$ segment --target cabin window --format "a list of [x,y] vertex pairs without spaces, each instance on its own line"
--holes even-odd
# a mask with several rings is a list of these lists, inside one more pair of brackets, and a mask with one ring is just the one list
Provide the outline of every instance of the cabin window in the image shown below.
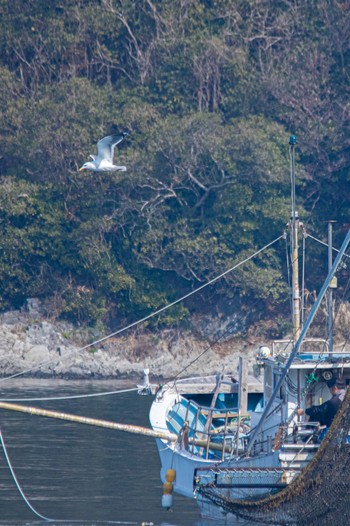
[[[280,379],[280,374],[276,373],[274,373],[273,378],[273,389],[275,389]],[[281,399],[283,399],[284,395],[284,391],[283,384],[280,388],[278,394],[277,392],[277,396]]]

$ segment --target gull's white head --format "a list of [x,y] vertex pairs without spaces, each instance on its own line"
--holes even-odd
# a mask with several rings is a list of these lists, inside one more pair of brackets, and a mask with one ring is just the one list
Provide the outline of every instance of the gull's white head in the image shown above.
[[89,162],[84,163],[82,167],[78,169],[80,170],[78,171],[89,170],[96,171],[96,167],[94,163],[94,162],[89,161]]

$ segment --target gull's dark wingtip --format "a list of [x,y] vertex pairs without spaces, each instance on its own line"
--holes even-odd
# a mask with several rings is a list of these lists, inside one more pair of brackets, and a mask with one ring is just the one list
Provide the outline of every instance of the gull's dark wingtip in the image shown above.
[[123,132],[115,133],[109,136],[112,138],[112,140],[116,139],[117,140],[124,140],[130,134],[126,131],[121,131]]

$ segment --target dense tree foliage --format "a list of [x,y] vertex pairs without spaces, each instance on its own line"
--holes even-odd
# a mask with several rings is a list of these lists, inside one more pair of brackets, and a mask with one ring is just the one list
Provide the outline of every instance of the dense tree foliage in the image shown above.
[[[26,297],[37,296],[43,299],[52,314],[91,323],[116,319],[136,319],[208,281],[281,234],[290,214],[290,192],[288,138],[291,132],[298,136],[298,209],[313,234],[324,237],[326,219],[337,219],[340,238],[349,213],[350,122],[349,118],[350,4],[348,0],[60,0],[0,0],[0,86],[1,180],[0,221],[1,237],[0,272],[2,309],[21,306]],[[190,312],[203,312],[216,303],[225,311],[253,312],[262,316],[272,316],[271,300],[280,303],[286,292],[281,276],[284,265],[284,246],[280,243],[203,292],[201,296],[171,310],[162,321],[179,323]],[[84,174],[77,171],[103,135],[127,129],[131,134],[115,153],[128,168],[127,173]],[[328,255],[312,246],[310,255],[313,274],[309,286],[314,287],[323,275]],[[324,263],[315,265],[311,260],[322,255]]]

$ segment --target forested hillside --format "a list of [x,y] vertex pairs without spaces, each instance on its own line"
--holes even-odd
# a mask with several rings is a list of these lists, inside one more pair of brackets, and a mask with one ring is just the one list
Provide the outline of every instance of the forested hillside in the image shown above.
[[[350,158],[349,111],[350,1],[329,0],[0,0],[0,118],[1,122],[0,199],[0,309],[19,308],[28,297],[41,297],[51,314],[83,323],[134,321],[208,281],[282,234],[290,215],[289,134],[298,137],[297,182],[298,211],[310,233],[325,240],[327,219],[336,219],[335,244],[339,245],[350,218],[349,174]],[[191,313],[206,313],[215,306],[215,313],[254,313],[259,318],[276,316],[275,305],[288,312],[288,302],[281,302],[287,290],[281,275],[285,267],[285,247],[282,242],[194,298],[166,312],[156,323],[185,323]],[[115,149],[117,164],[127,165],[127,172],[94,174],[77,170],[95,152],[98,139],[117,131],[129,131],[127,139]],[[313,272],[306,285],[311,290],[320,284],[327,264],[327,250],[313,243],[308,250],[309,266]]]

